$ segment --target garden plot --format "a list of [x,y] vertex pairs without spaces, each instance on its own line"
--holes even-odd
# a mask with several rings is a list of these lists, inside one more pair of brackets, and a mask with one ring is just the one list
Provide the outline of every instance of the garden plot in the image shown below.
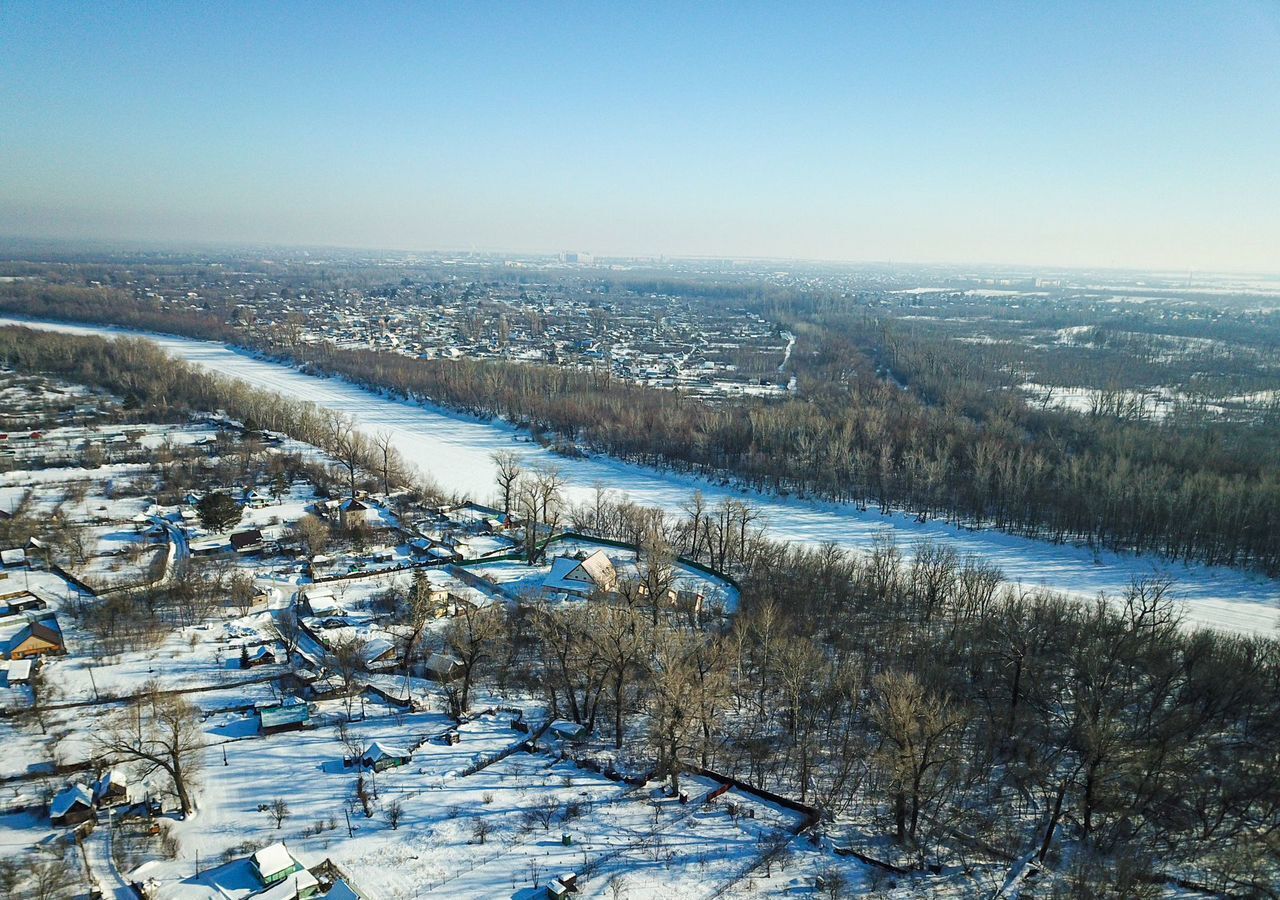
[[[625,896],[704,897],[748,871],[773,841],[789,838],[789,829],[801,825],[801,816],[731,791],[710,805],[701,800],[720,785],[711,779],[691,777],[681,785],[693,798],[687,806],[664,796],[654,783],[638,788],[612,782],[604,776],[547,758],[516,755],[456,784],[457,791],[487,792],[495,799],[458,817],[454,825],[434,825],[442,843],[450,846],[450,871],[418,893],[389,896],[476,898],[537,896],[534,888],[565,872],[579,874],[579,897],[611,897],[610,882],[621,878]],[[482,846],[475,838],[475,821],[489,820],[495,829]],[[530,814],[558,804],[556,815],[546,824]],[[738,817],[728,814],[730,802],[737,806]],[[565,823],[566,808],[578,813]]]
[[[0,744],[5,750],[0,756],[0,778],[52,771],[54,766],[77,765],[95,757],[98,753],[93,746],[93,734],[106,717],[123,707],[116,701],[51,709],[44,713],[45,733],[29,723],[24,727],[12,718],[0,719]],[[246,684],[190,692],[184,696],[210,718],[209,733],[213,738],[235,739],[258,734],[257,718],[251,712],[224,712],[250,708],[256,703],[271,702],[278,698],[278,691],[268,680]],[[16,795],[0,790],[0,806],[14,799]],[[257,678],[269,678],[273,674],[256,669],[246,675]],[[131,687],[137,691],[144,683],[140,680]],[[60,787],[65,779],[53,779]]]
[[[443,790],[440,785],[462,778],[460,773],[494,757],[527,738],[510,727],[511,714],[487,715],[459,727],[460,741],[453,745],[427,740],[454,727],[442,713],[385,714],[389,710],[378,708],[384,715],[349,724],[350,741],[366,748],[373,740],[414,752],[410,764],[366,777],[371,791],[377,792],[374,817],[366,818],[354,794],[359,770],[345,767],[342,759],[352,751],[338,738],[336,729],[327,727],[228,742],[217,738],[240,732],[248,718],[234,712],[209,717],[210,736],[216,741],[206,751],[196,814],[173,828],[181,843],[178,860],[148,865],[146,875],[168,883],[192,875],[197,855],[208,865],[216,865],[226,853],[239,856],[248,844],[259,846],[282,839],[301,860],[314,864],[327,856],[352,872],[358,880],[367,875],[378,883],[417,879],[415,858],[431,839],[433,822],[446,820],[449,803],[481,802],[481,792],[469,798]],[[270,813],[259,809],[277,798],[284,799],[290,812],[279,828]],[[388,823],[387,808],[394,798],[402,802],[405,816],[397,830]],[[181,897],[181,884],[168,885],[177,893],[161,893],[162,897]],[[348,815],[354,836],[348,837]]]
[[156,681],[163,689],[189,689],[206,687],[279,673],[279,667],[264,667],[249,671],[239,668],[239,651],[242,644],[255,645],[269,641],[271,620],[269,613],[259,613],[239,619],[184,628],[172,632],[158,644],[141,649],[94,656],[84,651],[92,645],[92,638],[67,616],[59,616],[70,653],[65,656],[47,658],[45,662],[51,683],[57,690],[56,703],[127,696],[136,692],[148,681]]

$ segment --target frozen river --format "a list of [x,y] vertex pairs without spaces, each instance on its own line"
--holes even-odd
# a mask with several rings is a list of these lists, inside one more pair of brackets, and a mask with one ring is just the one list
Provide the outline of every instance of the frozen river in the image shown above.
[[[952,544],[961,554],[972,554],[998,564],[1008,580],[1086,597],[1121,593],[1133,577],[1159,572],[1171,576],[1188,621],[1235,631],[1275,634],[1280,617],[1280,582],[1226,568],[1170,563],[1157,558],[1103,553],[1011,536],[993,531],[967,531],[936,522],[919,524],[911,517],[860,511],[851,506],[760,495],[750,499],[763,510],[769,534],[776,539],[814,544],[829,542],[851,549],[867,548],[876,535],[890,530],[907,553],[922,538]],[[713,503],[726,496],[743,497],[743,491],[599,457],[573,460],[558,457],[533,444],[517,440],[519,432],[503,423],[482,422],[433,407],[387,399],[337,379],[308,376],[289,366],[260,360],[220,344],[160,335],[146,335],[176,357],[261,387],[349,414],[365,431],[389,431],[402,455],[449,490],[485,501],[495,493],[490,453],[501,448],[557,465],[565,476],[572,500],[585,499],[599,483],[636,501],[677,513],[696,487]],[[22,321],[0,317],[0,322],[81,334],[138,334],[105,327]]]

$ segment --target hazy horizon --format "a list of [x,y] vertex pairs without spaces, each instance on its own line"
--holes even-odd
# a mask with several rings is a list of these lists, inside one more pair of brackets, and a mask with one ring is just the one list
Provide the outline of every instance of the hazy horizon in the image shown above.
[[655,7],[621,13],[608,6],[232,6],[11,3],[0,6],[0,108],[8,114],[0,154],[0,233],[33,238],[533,254],[572,250],[607,256],[1274,273],[1280,245],[1280,5],[1268,2],[1128,6],[913,5],[851,10],[839,5]]

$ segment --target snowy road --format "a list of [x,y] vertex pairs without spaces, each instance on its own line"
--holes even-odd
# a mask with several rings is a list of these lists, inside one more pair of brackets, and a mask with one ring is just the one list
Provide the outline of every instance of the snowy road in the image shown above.
[[[1031,588],[1041,586],[1083,597],[1120,593],[1133,577],[1159,572],[1176,579],[1175,594],[1183,605],[1189,622],[1240,632],[1275,633],[1280,619],[1280,581],[1225,568],[1170,563],[1154,558],[1094,552],[1085,548],[1055,545],[991,531],[973,532],[934,522],[920,524],[907,516],[861,512],[848,505],[762,496],[754,499],[764,512],[771,537],[816,545],[827,541],[851,549],[866,548],[877,534],[890,530],[905,549],[924,538],[954,545],[961,554],[973,554],[1000,565],[1007,579]],[[742,497],[740,491],[690,478],[601,458],[566,460],[518,438],[518,431],[504,424],[481,422],[434,408],[388,399],[336,379],[307,376],[290,367],[260,360],[220,344],[166,336],[147,335],[176,357],[265,388],[349,414],[368,432],[389,431],[403,456],[436,479],[444,488],[485,500],[493,495],[493,468],[489,456],[495,449],[513,449],[532,461],[541,460],[560,466],[573,499],[585,499],[598,483],[631,497],[635,501],[677,513],[697,486],[712,504],[727,496]],[[57,323],[34,323],[0,317],[0,322],[81,334],[126,334],[124,330]]]

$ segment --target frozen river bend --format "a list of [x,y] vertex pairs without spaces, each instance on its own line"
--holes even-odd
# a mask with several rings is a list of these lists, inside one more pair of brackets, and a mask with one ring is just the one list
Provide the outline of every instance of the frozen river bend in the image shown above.
[[[160,335],[141,335],[112,328],[0,319],[0,323],[82,334],[146,336],[174,356],[261,387],[349,414],[367,432],[388,431],[405,458],[436,479],[444,488],[482,500],[492,497],[494,480],[490,454],[497,449],[513,449],[533,460],[551,461],[563,471],[572,500],[584,499],[599,484],[630,496],[634,501],[677,513],[696,487],[713,503],[726,496],[742,497],[742,491],[604,458],[565,460],[529,443],[516,441],[519,432],[505,424],[479,421],[431,407],[388,399],[336,379],[308,376],[286,365],[263,361],[220,344]],[[1189,622],[1240,632],[1275,634],[1280,617],[1280,582],[1226,568],[1170,563],[1157,558],[1110,554],[1016,537],[992,531],[973,532],[934,522],[919,524],[910,517],[859,511],[848,505],[759,496],[751,498],[762,509],[772,538],[812,544],[831,542],[850,549],[865,549],[877,534],[891,530],[905,551],[922,538],[952,544],[962,554],[972,554],[999,564],[1007,579],[1031,587],[1042,586],[1081,597],[1121,593],[1133,577],[1160,572],[1176,579],[1175,591]]]

